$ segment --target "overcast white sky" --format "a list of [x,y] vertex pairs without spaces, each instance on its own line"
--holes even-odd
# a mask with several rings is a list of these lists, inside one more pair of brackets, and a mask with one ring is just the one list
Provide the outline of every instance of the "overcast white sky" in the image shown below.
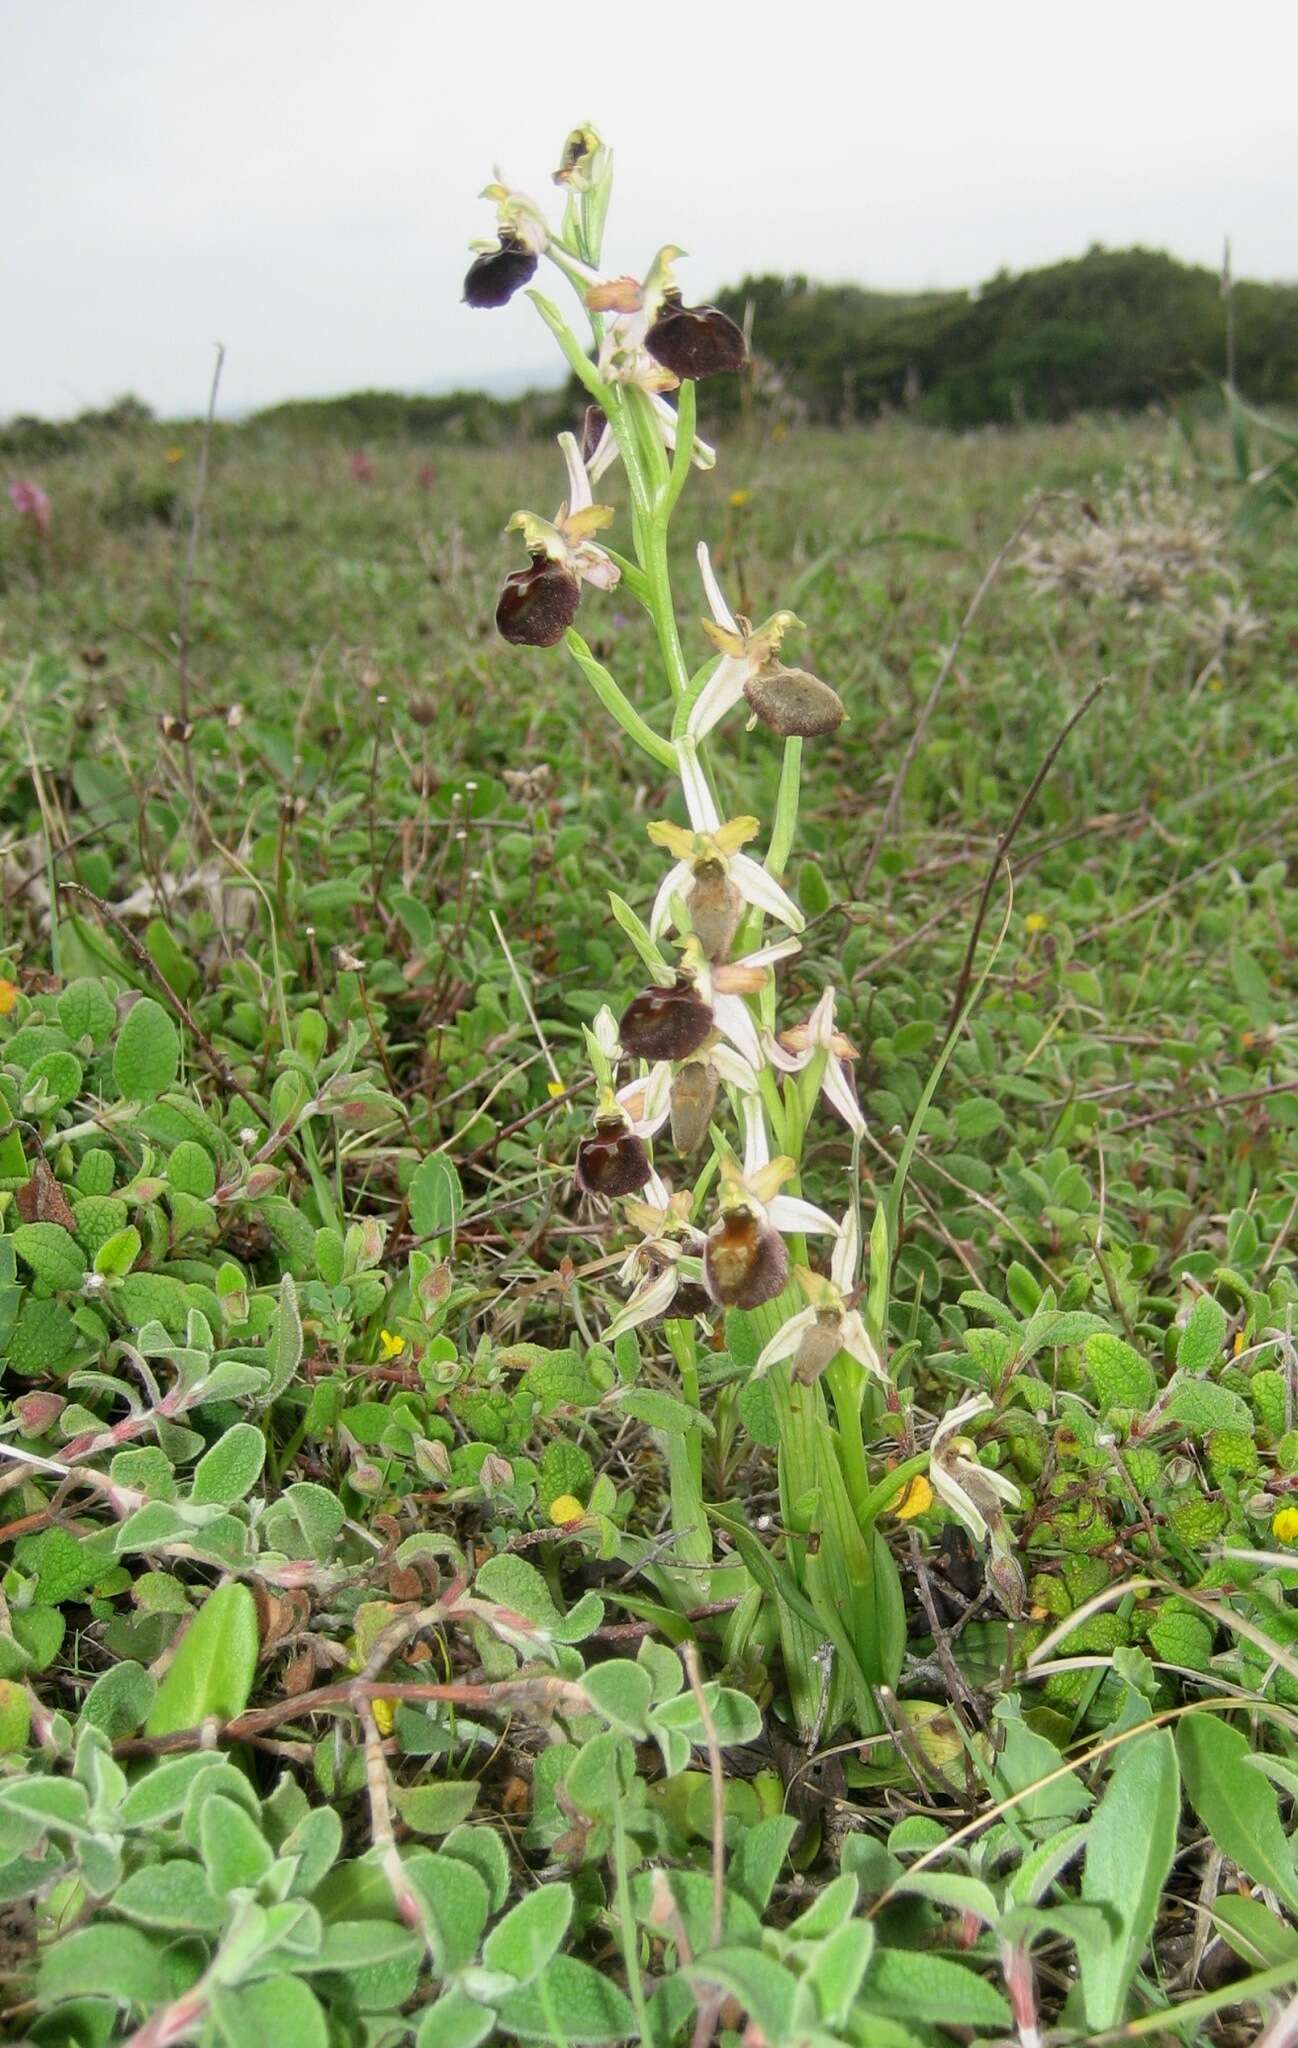
[[747,270],[795,270],[886,287],[977,283],[994,272],[1137,241],[1215,265],[1229,229],[1239,275],[1298,276],[1298,7],[1293,0],[1089,0],[895,0],[887,9],[856,0],[696,0],[684,7],[653,0],[0,0],[0,413],[66,414],[131,388],[164,413],[202,409],[216,340],[228,346],[222,410],[370,386],[420,388],[550,368],[549,342],[525,300],[491,314],[458,303],[469,238],[489,230],[492,211],[474,198],[498,160],[510,181],[543,196],[565,131],[594,119],[618,152],[609,266],[637,272],[663,240],[684,245],[686,295],[701,297]]

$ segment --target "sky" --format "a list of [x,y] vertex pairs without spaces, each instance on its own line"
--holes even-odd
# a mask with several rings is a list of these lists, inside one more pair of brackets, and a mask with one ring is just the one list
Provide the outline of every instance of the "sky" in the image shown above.
[[617,183],[606,253],[612,271],[640,273],[664,241],[689,250],[680,278],[691,301],[750,271],[798,272],[882,288],[956,286],[1107,246],[1141,243],[1215,266],[1230,232],[1238,276],[1298,277],[1298,9],[1293,0],[1094,0],[1084,9],[1043,0],[931,0],[883,9],[864,0],[695,0],[690,8],[614,0],[66,0],[0,0],[0,414],[67,415],[130,389],[167,416],[203,410],[218,341],[226,346],[221,412],[369,387],[417,390],[558,380],[548,338],[524,299],[492,314],[459,303],[470,240],[491,233],[492,209],[476,197],[498,163],[510,182],[547,201],[563,135],[592,120],[616,150]]

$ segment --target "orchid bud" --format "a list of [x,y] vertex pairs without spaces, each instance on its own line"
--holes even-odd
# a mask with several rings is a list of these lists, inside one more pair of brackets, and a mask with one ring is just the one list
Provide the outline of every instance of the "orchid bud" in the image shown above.
[[670,1095],[671,1137],[677,1150],[687,1155],[695,1150],[706,1135],[717,1099],[719,1082],[715,1068],[706,1060],[692,1060],[681,1066],[673,1073]]
[[619,1022],[619,1038],[624,1052],[653,1061],[685,1059],[699,1049],[714,1027],[711,1007],[701,1000],[689,983],[682,979],[670,988],[652,987],[633,999]]
[[463,301],[473,308],[496,308],[505,304],[534,276],[538,266],[537,254],[518,237],[502,234],[497,248],[480,253],[471,264],[464,281]]
[[847,715],[841,699],[832,688],[807,671],[787,668],[772,659],[744,683],[744,696],[756,718],[782,737],[820,737],[837,729]]
[[552,182],[580,192],[588,191],[606,171],[609,163],[609,153],[596,130],[589,127],[578,127],[570,132],[564,143],[559,167],[552,175]]
[[542,553],[534,553],[530,568],[508,574],[495,613],[496,627],[506,641],[514,645],[545,647],[556,645],[576,617],[580,596],[580,582],[563,564]]
[[664,294],[660,311],[645,335],[645,346],[651,356],[680,379],[700,380],[714,375],[739,370],[746,360],[746,345],[742,331],[730,317],[716,307],[686,308],[677,293]]
[[13,1409],[23,1435],[30,1438],[40,1437],[53,1427],[66,1404],[64,1397],[51,1392],[37,1391],[19,1396],[14,1402]]
[[788,1257],[783,1238],[760,1215],[743,1205],[727,1209],[708,1237],[704,1258],[705,1279],[713,1299],[722,1305],[753,1309],[780,1294],[788,1274]]
[[635,1193],[649,1182],[652,1170],[644,1141],[620,1119],[606,1118],[597,1121],[595,1133],[582,1139],[577,1150],[575,1177],[581,1192],[612,1198]]

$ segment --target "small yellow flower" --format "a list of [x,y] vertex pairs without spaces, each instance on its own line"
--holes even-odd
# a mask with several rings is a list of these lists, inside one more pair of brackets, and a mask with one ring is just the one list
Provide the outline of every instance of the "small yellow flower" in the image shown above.
[[401,1356],[405,1349],[405,1338],[384,1328],[380,1333],[380,1352],[384,1362],[393,1360]]
[[1027,915],[1025,919],[1025,930],[1030,934],[1036,934],[1046,929],[1048,920],[1042,913],[1034,912]]
[[17,1002],[19,993],[18,987],[10,980],[0,977],[0,1016],[7,1016],[12,1012]]
[[1298,1507],[1286,1506],[1277,1511],[1272,1520],[1272,1533],[1280,1542],[1288,1544],[1298,1543]]
[[738,488],[731,491],[728,502],[732,509],[742,509],[749,501],[751,494],[747,489]]
[[934,1496],[932,1487],[926,1476],[918,1474],[910,1481],[909,1485],[890,1502],[888,1510],[902,1520],[913,1519],[926,1512],[932,1504]]
[[174,466],[184,459],[184,450],[180,446],[172,445],[165,450],[164,459],[169,466]]
[[374,1722],[380,1733],[385,1737],[392,1733],[395,1722],[395,1703],[388,1699],[375,1697],[370,1703]]
[[553,1079],[547,1083],[547,1092],[552,1099],[560,1099],[568,1092],[565,1085],[561,1080]]
[[580,1501],[572,1494],[561,1494],[552,1501],[548,1513],[551,1524],[557,1527],[564,1527],[579,1521],[584,1517],[585,1511]]
[[784,422],[777,422],[773,428],[772,433],[772,439],[776,442],[782,442],[787,436],[788,431],[787,426]]
[[1238,1357],[1245,1348],[1245,1343],[1244,1332],[1241,1328],[1235,1335],[1233,1346],[1233,1355]]

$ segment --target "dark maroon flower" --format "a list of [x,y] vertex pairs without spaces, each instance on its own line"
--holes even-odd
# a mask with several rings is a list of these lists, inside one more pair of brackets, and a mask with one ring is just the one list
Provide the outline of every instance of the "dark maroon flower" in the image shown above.
[[578,1147],[575,1172],[578,1186],[583,1192],[611,1198],[633,1194],[648,1183],[652,1171],[645,1142],[620,1119],[597,1121],[595,1133],[582,1139]]
[[660,310],[645,335],[645,346],[652,357],[682,380],[697,380],[741,369],[747,357],[743,333],[731,318],[716,307],[686,308],[676,292],[665,295]]
[[722,1305],[753,1309],[780,1294],[788,1274],[788,1254],[783,1238],[760,1214],[743,1206],[727,1210],[708,1236],[704,1257],[705,1279],[713,1299]]
[[464,281],[464,301],[474,308],[495,308],[503,305],[534,276],[538,266],[538,255],[519,238],[502,234],[498,247],[479,254],[470,266]]
[[504,639],[514,645],[545,647],[555,645],[576,617],[580,596],[580,582],[563,564],[542,553],[534,553],[529,568],[509,573],[495,611],[496,626]]
[[687,981],[682,980],[670,987],[651,987],[632,1000],[619,1023],[619,1040],[625,1053],[653,1061],[685,1059],[700,1047],[713,1029],[713,1012]]

